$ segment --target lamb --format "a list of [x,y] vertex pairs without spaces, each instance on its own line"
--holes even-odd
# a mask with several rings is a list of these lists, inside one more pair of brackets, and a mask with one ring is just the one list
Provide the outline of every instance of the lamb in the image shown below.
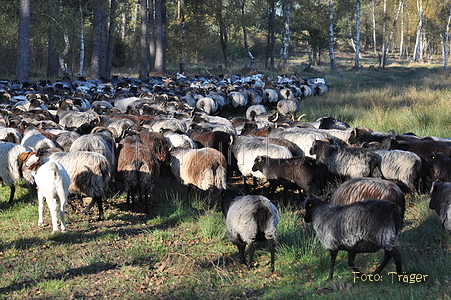
[[430,200],[429,207],[436,212],[439,217],[441,226],[451,235],[451,182],[433,182],[430,193]]
[[84,211],[85,214],[90,210],[95,203],[97,203],[99,214],[98,221],[104,220],[104,215],[102,199],[105,198],[109,189],[109,185],[111,178],[111,167],[107,159],[99,153],[87,151],[76,151],[72,152],[56,152],[49,155],[49,158],[53,159],[61,163],[66,170],[70,177],[69,192],[93,198],[92,201]]
[[43,201],[46,200],[51,215],[53,232],[58,232],[57,207],[56,198],[58,198],[60,202],[59,213],[60,211],[61,230],[66,232],[65,208],[68,198],[69,193],[68,189],[70,184],[70,178],[67,172],[62,165],[58,162],[40,155],[40,149],[36,152],[24,152],[19,155],[18,159],[23,162],[24,167],[31,171],[38,189],[38,225],[43,227]]
[[30,194],[31,201],[34,201],[36,193],[34,186],[34,180],[31,172],[26,169],[22,171],[22,162],[18,160],[18,156],[22,153],[28,151],[24,146],[9,142],[0,142],[0,160],[3,164],[0,164],[0,177],[4,184],[10,187],[10,194],[8,203],[11,204],[14,198],[15,192],[15,183],[23,177],[25,181]]
[[386,200],[390,201],[396,204],[400,210],[402,219],[404,218],[405,206],[405,195],[399,186],[392,182],[384,179],[368,177],[363,177],[361,178],[353,178],[349,179],[342,184],[330,194],[330,203],[334,205],[346,205],[358,201],[364,200],[368,198]]
[[310,150],[310,154],[316,154],[317,160],[327,165],[330,173],[338,177],[346,178],[371,177],[381,178],[382,174],[379,165],[379,157],[372,151],[367,149],[359,148],[340,147],[340,146],[331,145],[329,140],[322,139],[314,142]]
[[[277,244],[277,227],[279,222],[278,211],[275,205],[268,199],[259,195],[251,195],[243,196],[240,192],[235,189],[221,190],[221,203],[222,211],[225,217],[226,225],[226,232],[231,242],[237,246],[240,254],[240,262],[247,264],[248,269],[252,268],[252,264],[254,253],[254,242],[268,241],[268,245],[271,255],[271,272],[274,272],[275,252],[275,248]],[[246,263],[245,252],[245,248],[248,244],[249,252],[249,257]]]
[[309,198],[304,202],[305,212],[304,220],[307,224],[311,222],[316,233],[323,246],[330,252],[330,268],[328,280],[332,280],[336,257],[339,250],[344,250],[348,252],[348,265],[356,272],[361,272],[354,266],[354,261],[356,253],[364,253],[375,252],[381,248],[385,251],[384,259],[374,273],[379,275],[392,256],[395,262],[397,274],[402,274],[401,256],[396,246],[398,235],[402,227],[402,221],[401,214],[396,204],[386,200],[372,199],[355,202],[345,206],[335,205],[329,203],[318,198]]
[[273,197],[275,190],[278,185],[283,185],[287,188],[295,189],[299,190],[300,197],[303,193],[306,197],[310,196],[314,186],[320,194],[323,190],[327,179],[329,179],[327,167],[323,164],[319,163],[314,159],[309,157],[296,157],[285,159],[275,159],[264,156],[257,156],[251,171],[260,171],[270,183],[270,193],[269,197]]

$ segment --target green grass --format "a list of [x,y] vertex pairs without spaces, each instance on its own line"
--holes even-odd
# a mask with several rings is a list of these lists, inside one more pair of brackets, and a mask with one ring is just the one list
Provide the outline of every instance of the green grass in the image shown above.
[[[203,192],[188,194],[186,188],[163,178],[158,184],[150,204],[150,215],[133,212],[125,202],[124,195],[115,195],[106,202],[104,222],[96,222],[96,210],[90,215],[78,214],[67,208],[68,232],[52,234],[48,212],[45,210],[46,227],[37,227],[37,206],[29,203],[27,189],[19,183],[13,206],[7,203],[9,188],[0,186],[0,299],[338,299],[451,299],[451,237],[440,227],[437,216],[428,206],[428,194],[409,194],[404,227],[398,242],[406,275],[419,274],[426,277],[426,281],[410,283],[397,278],[388,274],[396,269],[391,261],[382,273],[382,281],[372,282],[354,278],[347,266],[347,253],[339,252],[333,281],[328,283],[329,255],[320,244],[310,224],[305,224],[295,196],[292,200],[284,200],[281,192],[277,192],[274,200],[280,211],[275,272],[270,272],[270,256],[265,244],[258,245],[255,256],[255,266],[249,270],[239,263],[238,250],[227,240],[223,217],[216,202],[216,194],[211,203]],[[331,116],[344,120],[352,126],[366,125],[377,131],[413,132],[419,135],[450,136],[451,106],[450,77],[438,65],[421,65],[391,64],[384,70],[365,68],[357,72],[349,72],[345,62],[340,62],[342,77],[330,76],[326,68],[320,68],[331,87],[331,92],[321,97],[313,97],[302,101],[300,114],[306,114],[305,120],[311,121],[323,116]],[[367,272],[374,270],[384,255],[380,252],[357,255],[356,264]],[[317,75],[302,74],[307,78]],[[365,61],[365,66],[375,62]]]

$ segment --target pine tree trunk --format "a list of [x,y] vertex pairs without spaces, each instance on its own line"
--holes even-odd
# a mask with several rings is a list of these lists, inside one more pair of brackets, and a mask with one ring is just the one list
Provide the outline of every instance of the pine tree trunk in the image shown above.
[[164,74],[166,71],[166,55],[165,53],[166,49],[165,42],[166,36],[165,38],[166,30],[166,0],[156,0],[155,5],[155,22],[156,26],[155,61],[155,70],[160,74]]
[[265,66],[266,69],[274,69],[275,65],[274,53],[275,39],[275,0],[267,0],[268,7],[267,8],[269,12],[268,20],[267,37],[267,48]]
[[339,76],[340,75],[337,68],[335,60],[334,51],[334,16],[333,1],[329,0],[329,22],[330,20],[329,27],[329,50],[330,62],[332,74]]
[[48,42],[48,56],[47,73],[47,77],[51,78],[54,77],[58,77],[59,75],[59,57],[57,47],[57,29],[55,26],[51,26],[50,25],[48,35],[49,33]]
[[[243,26],[243,33],[244,45],[248,56],[250,60],[250,64],[248,68],[251,71],[255,70],[255,58],[252,53],[250,49],[248,38],[248,32],[246,26]],[[245,4],[246,0],[243,0],[241,4],[241,13],[244,19],[245,13]]]
[[108,41],[106,53],[105,72],[105,76],[110,79],[112,68],[114,51],[115,37],[116,18],[117,0],[110,0],[109,24],[108,33]]
[[16,80],[23,81],[28,81],[29,77],[30,51],[30,29],[31,21],[30,14],[31,16],[30,0],[20,0],[19,18],[18,41],[18,48],[16,67],[16,72],[15,76]]
[[291,4],[291,0],[284,0],[282,9],[283,11],[283,25],[282,38],[280,54],[280,58],[279,67],[280,69],[284,69],[286,66],[288,60],[288,56],[290,39],[290,26]]
[[149,69],[148,65],[149,57],[148,32],[147,33],[148,26],[148,4],[147,0],[140,0],[140,31],[141,29],[140,36],[140,61],[139,78],[142,79],[147,78]]
[[95,3],[93,19],[93,48],[91,60],[91,66],[90,77],[93,79],[98,79],[105,76],[106,59],[107,43],[108,21],[107,14],[108,7],[106,4],[105,0],[103,0]]

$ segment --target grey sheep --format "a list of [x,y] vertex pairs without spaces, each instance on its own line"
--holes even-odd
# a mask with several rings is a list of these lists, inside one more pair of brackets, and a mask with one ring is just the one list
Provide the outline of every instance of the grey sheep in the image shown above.
[[[254,254],[254,242],[259,242],[268,241],[268,245],[271,255],[271,271],[274,272],[275,248],[277,244],[277,227],[279,222],[278,211],[275,205],[267,198],[259,195],[250,195],[244,196],[236,189],[221,190],[221,201],[222,211],[225,217],[226,227],[226,232],[229,239],[239,250],[241,263],[246,263],[249,269],[251,268]],[[246,262],[245,253],[246,244],[249,249],[249,258]]]
[[310,152],[311,155],[316,154],[316,159],[321,162],[327,165],[330,172],[335,176],[344,178],[373,177],[381,178],[382,174],[379,165],[379,157],[372,151],[367,149],[359,148],[342,147],[331,144],[329,140],[318,140],[313,143]]
[[353,178],[349,179],[342,184],[330,194],[330,203],[336,205],[346,205],[357,201],[361,201],[369,198],[376,199],[387,200],[397,204],[403,218],[406,207],[405,206],[405,194],[398,185],[390,181],[378,178],[368,177],[364,177],[360,178]]
[[430,200],[429,207],[436,212],[439,217],[441,226],[451,235],[451,182],[433,182],[430,193]]
[[386,200],[370,199],[356,202],[343,206],[331,204],[318,198],[309,198],[304,202],[305,212],[304,219],[306,223],[311,223],[318,237],[322,244],[330,253],[330,268],[328,280],[332,279],[337,254],[339,250],[344,250],[348,252],[348,265],[356,272],[361,273],[354,265],[354,260],[357,253],[368,253],[375,252],[382,248],[385,252],[383,260],[374,273],[379,274],[393,256],[396,266],[396,270],[398,274],[402,274],[401,256],[396,247],[399,232],[401,231],[402,223],[401,214],[396,204]]

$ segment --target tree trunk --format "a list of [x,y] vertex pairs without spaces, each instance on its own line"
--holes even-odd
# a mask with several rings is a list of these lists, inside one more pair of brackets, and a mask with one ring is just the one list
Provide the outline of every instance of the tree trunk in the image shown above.
[[82,0],[80,0],[80,22],[81,26],[80,33],[80,51],[79,66],[78,77],[82,77],[83,75],[84,64],[85,54],[85,46],[84,27],[84,22],[83,13]]
[[390,34],[387,46],[385,52],[383,53],[382,64],[382,68],[384,68],[386,64],[387,57],[391,47],[391,45],[396,28],[396,25],[398,20],[402,5],[402,0],[400,0],[397,11]]
[[229,46],[228,41],[227,20],[227,9],[223,9],[223,1],[221,0],[217,2],[218,7],[217,10],[216,17],[219,27],[219,34],[221,47],[223,54],[223,62],[225,66],[226,70],[230,68],[230,66],[228,48]]
[[376,26],[375,9],[376,5],[375,0],[373,0],[372,15],[372,19],[373,43],[373,47],[374,55],[377,55],[377,43]]
[[48,56],[47,73],[47,77],[51,78],[54,77],[58,77],[59,75],[59,57],[57,47],[57,34],[58,30],[55,26],[51,26],[50,25],[48,35],[49,33],[48,42]]
[[15,73],[16,80],[23,81],[28,81],[29,75],[30,53],[30,31],[31,21],[30,14],[31,16],[30,0],[20,0],[19,18],[18,41],[18,47],[16,67],[16,75]]
[[165,55],[166,47],[166,0],[156,0],[155,5],[155,21],[156,27],[155,62],[155,69],[157,73],[162,74],[166,73],[166,53]]
[[148,32],[147,33],[148,26],[148,4],[147,0],[140,0],[140,21],[141,19],[140,28],[141,29],[140,36],[140,61],[139,78],[142,79],[146,78],[148,76],[149,68],[149,55]]
[[110,0],[109,24],[108,33],[108,37],[107,35],[108,41],[106,54],[105,71],[105,75],[108,79],[109,78],[111,77],[111,73],[113,61],[114,50],[115,36],[116,18],[117,0]]
[[355,50],[355,61],[354,68],[357,70],[359,70],[360,66],[359,62],[360,54],[360,13],[361,11],[360,0],[357,0],[356,3],[356,31]]
[[421,42],[423,14],[422,7],[422,0],[417,0],[418,16],[418,23],[417,30],[415,47],[414,52],[414,61],[417,62],[419,61],[421,49]]
[[269,12],[268,20],[267,37],[267,48],[265,66],[266,69],[274,69],[275,65],[274,55],[275,37],[275,0],[267,0],[268,7],[267,8]]
[[[244,24],[243,29],[243,33],[244,45],[248,56],[250,60],[250,64],[248,69],[251,71],[255,70],[255,58],[252,53],[250,49],[248,38],[248,34],[246,26]],[[241,13],[244,20],[245,12],[245,4],[246,0],[243,0],[241,4]]]
[[107,7],[105,0],[95,2],[93,18],[93,48],[91,60],[91,68],[90,77],[93,79],[98,79],[105,76],[107,43],[108,22],[107,13]]
[[450,11],[450,15],[449,13],[446,29],[445,38],[445,42],[444,61],[444,70],[446,70],[448,69],[448,65],[449,47],[449,35],[451,19],[451,8]]
[[405,30],[404,19],[404,4],[402,4],[401,9],[401,26],[400,37],[399,54],[399,58],[402,59],[406,58],[406,55],[404,45],[404,34]]
[[148,0],[148,6],[149,12],[148,16],[149,20],[148,21],[148,25],[149,25],[147,30],[148,32],[149,54],[149,69],[151,70],[155,70],[155,66],[156,46],[156,34],[155,13],[155,1],[153,0]]
[[332,74],[339,76],[340,75],[337,68],[335,60],[334,51],[334,17],[333,0],[329,0],[329,22],[330,20],[329,27],[329,50],[330,62]]
[[181,48],[180,52],[180,56],[179,71],[181,74],[185,72],[185,24],[184,7],[183,0],[179,0],[178,3],[178,19],[180,23],[181,34],[180,39],[181,39],[180,44]]
[[280,59],[279,66],[280,70],[285,68],[287,63],[288,57],[290,38],[290,26],[291,4],[291,0],[284,0],[282,5],[284,6],[282,7],[283,13],[283,25],[282,38],[280,54]]
[[386,46],[386,31],[387,13],[386,0],[384,0],[383,5],[383,15],[382,34],[382,47],[381,51],[382,55],[380,55],[379,60],[379,64],[380,68],[382,66],[383,56],[385,52]]

